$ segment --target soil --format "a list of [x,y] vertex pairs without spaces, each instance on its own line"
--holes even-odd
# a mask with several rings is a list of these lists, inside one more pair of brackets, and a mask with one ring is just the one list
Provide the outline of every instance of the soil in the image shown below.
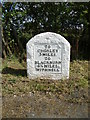
[[70,79],[68,80],[52,81],[54,80],[42,80],[38,79],[34,80],[29,80],[26,75],[26,67],[24,67],[14,59],[15,60],[3,61],[2,76],[2,118],[88,118],[88,62],[86,61],[73,61],[75,62],[71,63],[70,74]]
[[3,107],[2,105],[3,111],[2,116],[5,118],[87,118],[88,116],[88,104],[84,102],[78,103],[71,103],[64,100],[61,100],[54,95],[51,95],[51,97],[48,97],[48,95],[37,92],[38,93],[33,93],[29,92],[31,93],[21,95],[17,95],[11,96],[13,95],[9,95],[6,97],[7,96],[3,96]]

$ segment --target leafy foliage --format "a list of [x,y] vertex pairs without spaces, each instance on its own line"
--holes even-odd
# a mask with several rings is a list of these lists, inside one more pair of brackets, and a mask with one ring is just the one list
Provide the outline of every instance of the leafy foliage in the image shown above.
[[[88,19],[89,15],[88,11],[89,7],[89,3],[56,3],[50,2],[52,3],[46,2],[37,3],[31,2],[33,3],[27,2],[23,3],[14,3],[10,2],[8,3],[3,3],[2,7],[2,11],[3,15],[2,14],[3,28],[3,33],[5,41],[6,41],[10,48],[12,52],[16,53],[17,51],[19,54],[19,55],[23,53],[23,51],[25,51],[26,44],[30,38],[39,33],[49,31],[58,33],[64,36],[70,43],[72,47],[72,50],[77,52],[76,54],[80,53],[78,52],[80,51],[81,56],[83,55],[81,54],[87,53],[88,50],[87,50],[89,38],[88,34],[90,33],[88,31],[89,21]],[[76,52],[72,52],[73,55],[75,55],[75,53]],[[79,51],[78,50],[78,44],[79,46]],[[83,43],[83,47],[82,49],[82,45]],[[84,47],[85,51],[83,49]]]

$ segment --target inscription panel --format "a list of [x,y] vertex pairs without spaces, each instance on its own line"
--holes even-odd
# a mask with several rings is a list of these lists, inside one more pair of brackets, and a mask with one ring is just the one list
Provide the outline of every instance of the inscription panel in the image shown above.
[[62,68],[61,55],[61,46],[55,43],[51,44],[47,43],[40,43],[42,44],[38,43],[34,43],[34,61],[35,71],[40,72],[55,73],[60,73],[62,72]]

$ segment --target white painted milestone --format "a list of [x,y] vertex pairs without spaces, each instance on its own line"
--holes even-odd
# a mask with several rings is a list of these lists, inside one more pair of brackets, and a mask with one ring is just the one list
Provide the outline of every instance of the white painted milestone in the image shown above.
[[61,79],[68,79],[69,77],[69,72],[70,56],[70,45],[68,41],[65,38],[58,34],[50,32],[46,32],[37,35],[30,39],[26,46],[27,50],[27,74],[30,79],[41,78],[48,79],[52,79],[56,80]]

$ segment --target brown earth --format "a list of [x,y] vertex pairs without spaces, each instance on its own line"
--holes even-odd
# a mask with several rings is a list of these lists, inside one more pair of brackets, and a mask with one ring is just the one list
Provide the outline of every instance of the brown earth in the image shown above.
[[43,80],[39,78],[34,80],[30,80],[27,78],[26,71],[26,63],[20,64],[17,59],[9,59],[3,61],[2,74],[2,117],[5,118],[87,118],[88,116],[88,61],[75,61],[71,62],[70,67],[70,79],[68,80],[60,80],[56,81],[50,80]]

